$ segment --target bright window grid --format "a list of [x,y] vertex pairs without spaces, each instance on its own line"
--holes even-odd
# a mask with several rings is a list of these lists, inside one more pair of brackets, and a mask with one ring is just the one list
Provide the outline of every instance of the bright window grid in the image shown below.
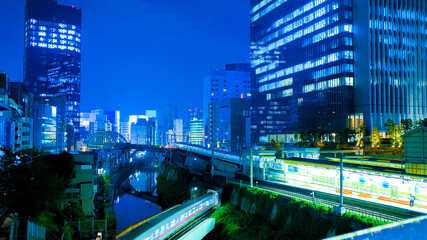
[[[258,81],[260,83],[277,78],[299,72],[305,70],[306,70],[326,64],[334,62],[340,59],[340,54],[337,52],[319,58],[314,60],[312,60],[290,67],[281,70],[274,73],[268,74],[262,78]],[[275,84],[270,84],[264,85],[259,87],[260,92],[262,92],[261,89],[265,91],[275,89],[276,87],[270,89],[270,87],[265,87],[268,88],[264,90],[264,86],[277,86],[280,84],[273,83]],[[347,55],[344,53],[342,53],[342,55]],[[346,52],[348,51],[343,51]]]
[[[309,39],[313,41],[312,43],[316,43],[317,42],[333,36],[339,33],[339,29],[338,26],[335,27],[326,31],[313,36],[314,37]],[[270,74],[265,75],[257,82],[261,83],[267,81],[272,80],[279,77],[288,75],[293,73],[293,70],[290,69],[294,67],[291,67],[286,69],[285,73],[282,72],[285,70],[280,70]],[[298,65],[296,65],[297,69],[300,68]]]
[[[41,38],[38,39],[41,42],[35,42],[38,40],[34,34],[30,35],[30,46],[35,47],[35,46],[45,48],[67,50],[73,51],[80,52],[80,49],[74,45],[78,45],[73,41],[80,42],[80,33],[75,31],[76,27],[75,25],[69,25],[61,23],[50,22],[44,21],[38,21],[34,19],[29,19],[28,22],[30,23],[29,28],[34,30],[38,29],[37,35]],[[51,26],[55,26],[57,25],[61,28],[51,28],[49,29],[51,33],[49,34],[51,38],[44,38],[48,35],[46,33],[47,27],[43,26],[31,25],[37,23],[46,25]],[[60,41],[61,45],[57,44],[58,40],[58,34],[54,32],[56,32],[57,31],[61,33],[67,33],[65,34],[59,34]],[[43,42],[48,39],[48,43]],[[68,27],[72,29],[63,29]],[[72,41],[67,41],[63,39],[71,40]],[[30,33],[33,31],[29,31]],[[66,45],[68,42],[68,46]]]
[[303,86],[303,93],[308,93],[314,91],[319,91],[327,89],[332,88],[338,87],[343,85],[348,86],[353,86],[353,77],[345,77],[344,79],[343,77],[341,83],[339,78],[336,78],[329,80]]
[[[283,28],[265,37],[260,40],[262,42],[267,42],[273,39],[278,37],[280,35],[286,34],[286,33],[296,29],[324,15],[329,12],[330,12],[331,7],[333,10],[337,9],[334,4],[329,4],[325,6],[308,15],[301,19],[296,21],[294,21],[288,24]],[[308,28],[304,29],[304,33],[306,34],[310,33],[309,29],[312,28],[313,25]],[[338,20],[338,16],[334,16],[333,22]],[[282,22],[279,26],[293,19],[290,19]],[[266,31],[269,33],[270,29]]]
[[[256,53],[261,54],[262,54],[268,51],[279,47],[298,39],[299,38],[314,31],[316,31],[329,25],[333,23],[334,19],[335,18],[328,17],[304,29],[298,31],[293,34],[288,35],[270,44],[265,48],[261,49]],[[335,27],[330,29],[316,35],[314,36],[318,36],[320,34],[326,36],[326,33],[332,29],[334,29],[335,33],[335,34],[339,32],[338,26]],[[344,31],[351,32],[351,28],[352,29],[350,24],[345,24],[343,28],[344,28]],[[317,41],[312,41],[315,42]]]
[[[260,18],[281,5],[286,2],[288,1],[286,0],[277,0],[266,8],[262,10],[251,18],[251,22],[254,22]],[[252,8],[251,13],[253,13],[260,9],[262,7],[271,2],[271,0],[265,0],[263,1]],[[311,2],[314,3],[314,7],[315,7],[325,2],[327,0],[315,0]],[[304,13],[302,12],[294,12],[297,16],[300,14]],[[306,7],[307,9],[311,7],[309,6],[311,5],[307,4],[308,6]]]

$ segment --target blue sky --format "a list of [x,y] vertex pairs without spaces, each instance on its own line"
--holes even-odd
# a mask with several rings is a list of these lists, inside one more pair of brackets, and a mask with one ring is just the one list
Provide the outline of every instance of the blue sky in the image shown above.
[[[249,1],[245,0],[129,0],[124,1],[102,0],[58,0],[60,4],[83,8],[82,45],[82,80],[81,107],[82,111],[89,111],[93,109],[103,109],[120,110],[123,118],[129,114],[143,114],[146,109],[160,109],[169,104],[177,106],[180,117],[185,117],[187,108],[202,107],[202,78],[208,74],[210,69],[221,68],[227,63],[249,62],[249,25]],[[0,72],[6,72],[14,82],[23,80],[24,0],[0,0],[0,33]]]

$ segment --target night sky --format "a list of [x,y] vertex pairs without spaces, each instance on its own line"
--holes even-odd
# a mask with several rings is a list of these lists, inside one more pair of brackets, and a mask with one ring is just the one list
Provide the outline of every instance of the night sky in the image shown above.
[[[124,119],[130,114],[144,114],[146,109],[160,109],[169,104],[177,106],[179,117],[185,118],[187,108],[202,107],[202,78],[208,74],[210,69],[223,68],[226,63],[249,62],[249,25],[249,0],[128,0],[124,1],[110,0],[58,0],[60,4],[83,8],[82,45],[82,74],[81,111],[89,111],[95,109],[120,110]],[[25,0],[0,0],[0,72],[6,72],[13,81],[23,81],[24,13]]]

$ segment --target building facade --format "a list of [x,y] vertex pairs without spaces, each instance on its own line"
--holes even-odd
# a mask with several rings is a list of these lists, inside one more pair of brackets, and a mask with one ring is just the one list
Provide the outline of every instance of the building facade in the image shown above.
[[190,120],[190,130],[189,143],[195,145],[204,145],[204,134],[203,119],[200,119],[194,118]]
[[211,135],[210,123],[211,107],[211,103],[218,101],[222,101],[231,98],[249,98],[251,95],[251,85],[250,64],[242,63],[237,63],[233,64],[225,64],[225,70],[216,69],[211,71],[203,80],[203,115],[205,134],[207,137],[206,142],[210,142],[209,136]]
[[231,98],[225,100],[212,103],[212,110],[210,120],[210,125],[212,129],[211,140],[211,146],[224,150],[234,152],[239,152],[243,148],[246,143],[246,138],[251,136],[246,136],[246,120],[249,116],[250,110],[250,99]]
[[20,82],[12,82],[5,73],[0,73],[0,146],[17,150],[33,147],[33,120],[32,111],[33,97]]
[[426,57],[424,36],[426,5],[424,1],[396,1],[308,0],[269,1],[251,0],[251,71],[253,88],[252,95],[252,134],[254,142],[263,142],[273,139],[289,142],[293,141],[292,133],[299,130],[313,130],[336,131],[347,127],[354,128],[363,122],[371,129],[378,127],[384,130],[384,123],[390,118],[396,122],[408,118],[416,120],[426,117]]
[[121,122],[120,125],[120,134],[125,138],[127,142],[130,142],[130,122]]
[[296,130],[319,129],[327,130],[342,129],[346,127],[348,115],[353,114],[353,77],[354,63],[353,59],[351,1],[329,1],[323,0],[301,1],[294,0],[286,1],[261,1],[251,0],[251,71],[253,88],[252,95],[252,141],[257,142],[265,142],[271,139],[277,139],[283,141],[290,141],[293,134]]
[[120,111],[108,110],[104,110],[104,115],[108,116],[107,117],[107,119],[111,124],[111,131],[113,131],[119,133],[120,131]]
[[33,106],[34,115],[34,147],[42,149],[49,152],[53,152],[57,151],[57,107],[48,105],[41,102],[35,102]]
[[410,119],[416,121],[427,117],[427,51],[426,28],[427,2],[423,0],[402,1],[398,0],[382,1],[378,0],[366,1],[353,1],[354,56],[355,92],[355,113],[363,117],[365,124],[371,129],[378,126],[380,130],[385,131],[384,123],[389,119],[397,123],[404,119]]
[[130,122],[131,124],[130,133],[131,141],[129,141],[133,144],[148,145],[155,145],[156,143],[156,122],[155,118],[151,118],[147,117],[148,118],[138,118],[137,117],[136,122]]
[[81,62],[81,22],[82,16],[81,9],[59,5],[53,0],[27,0],[25,10],[25,33],[24,64],[24,83],[28,90],[33,93],[35,97],[58,97],[62,96],[66,98],[66,123],[71,122],[74,128],[67,128],[73,132],[68,132],[69,139],[78,139],[79,124],[80,102]]
[[178,142],[184,142],[183,122],[183,120],[181,119],[175,119],[174,122],[174,127],[175,141]]

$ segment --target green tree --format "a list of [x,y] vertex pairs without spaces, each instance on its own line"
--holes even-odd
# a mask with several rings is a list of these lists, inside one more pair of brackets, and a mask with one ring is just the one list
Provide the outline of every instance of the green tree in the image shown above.
[[279,140],[275,140],[277,141],[274,141],[273,150],[277,151],[281,151],[282,149],[282,148],[281,144]]
[[357,143],[356,141],[356,147],[362,148],[363,146],[363,138],[366,132],[367,127],[366,126],[365,124],[361,124],[361,125],[357,127],[355,131],[356,135],[355,135]]
[[415,120],[414,127],[418,127],[423,125],[423,120],[422,119],[418,119],[420,120],[416,121]]
[[300,136],[302,141],[306,143],[309,142],[310,142],[311,139],[309,131],[301,131],[301,135]]
[[70,176],[74,168],[72,155],[67,153],[63,153],[56,155],[52,155],[36,149],[27,149],[15,152],[7,149],[1,159],[0,182],[1,190],[6,197],[2,198],[2,204],[8,212],[14,213],[18,213],[21,219],[28,219],[28,217],[37,217],[44,211],[48,211],[51,209],[56,209],[57,203],[61,199],[70,180]]
[[294,141],[295,143],[300,141],[300,131],[295,131],[294,134]]
[[391,134],[392,130],[393,132],[394,126],[395,125],[393,121],[394,120],[388,119],[386,123],[384,124],[386,128],[388,133],[389,133],[390,136]]
[[401,120],[401,125],[406,133],[408,131],[412,129],[413,129],[413,123],[412,119],[405,119]]
[[372,131],[370,138],[372,148],[378,148],[380,146],[381,142],[381,140],[378,127],[375,127]]
[[350,138],[352,138],[353,133],[354,135],[354,130],[347,128],[344,129],[338,133],[339,137],[339,142],[343,144],[344,143],[348,143]]
[[390,138],[392,145],[392,147],[397,148],[401,148],[403,145],[403,140],[402,136],[404,132],[403,128],[397,124],[395,124],[393,128],[391,130],[390,134]]

